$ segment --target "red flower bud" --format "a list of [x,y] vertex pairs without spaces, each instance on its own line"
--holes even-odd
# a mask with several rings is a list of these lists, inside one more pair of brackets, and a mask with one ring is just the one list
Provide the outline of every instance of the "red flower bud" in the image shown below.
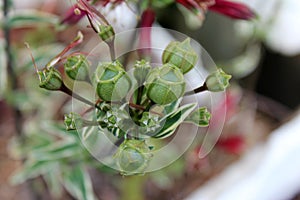
[[249,7],[242,3],[237,2],[233,2],[225,0],[216,0],[216,3],[208,8],[210,9],[208,10],[214,11],[232,18],[234,19],[238,19],[249,20],[256,17],[256,15]]
[[[155,13],[151,8],[147,8],[142,14],[141,18],[141,22],[140,27],[142,28],[140,33],[138,49],[139,54],[143,57],[145,56],[149,56],[151,52],[151,51],[149,47],[151,46],[151,29],[153,22],[154,24],[155,17]],[[150,28],[145,28],[148,27]]]
[[60,23],[63,24],[75,24],[83,18],[86,14],[87,13],[83,10],[79,8],[77,4],[73,5],[75,6],[70,7],[63,18]]
[[176,2],[182,5],[193,12],[198,15],[200,13],[204,13],[208,10],[209,10],[225,15],[234,19],[240,19],[249,20],[255,17],[256,17],[256,15],[249,7],[242,3],[234,2],[227,0],[176,0]]

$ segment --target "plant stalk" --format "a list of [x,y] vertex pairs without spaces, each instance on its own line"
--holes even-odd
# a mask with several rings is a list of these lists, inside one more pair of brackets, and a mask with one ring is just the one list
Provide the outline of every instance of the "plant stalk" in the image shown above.
[[[17,76],[13,68],[13,59],[11,47],[11,42],[10,31],[11,33],[10,27],[8,23],[9,19],[8,18],[8,14],[10,5],[10,1],[8,0],[4,0],[3,3],[3,20],[4,24],[3,28],[5,43],[5,48],[6,64],[6,68],[11,92],[17,90],[18,84]],[[20,136],[22,133],[22,114],[19,108],[15,107],[13,107],[13,111],[15,127],[16,134]]]

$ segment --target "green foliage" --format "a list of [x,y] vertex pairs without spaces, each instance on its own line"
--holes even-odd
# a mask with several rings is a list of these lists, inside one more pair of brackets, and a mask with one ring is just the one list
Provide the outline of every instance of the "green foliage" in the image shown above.
[[85,168],[79,165],[75,165],[77,166],[68,167],[68,168],[64,170],[64,172],[62,176],[62,182],[64,186],[70,194],[72,194],[76,199],[85,200],[94,200],[94,194],[92,189],[92,185],[90,177]]
[[45,12],[41,12],[36,10],[18,10],[20,11],[14,13],[10,16],[8,21],[7,24],[10,28],[18,28],[31,27],[35,25],[42,24],[44,25],[47,24],[54,26],[56,26],[57,25],[59,21],[59,17]]
[[[90,156],[86,150],[81,145],[75,134],[68,134],[59,124],[47,123],[46,127],[40,129],[40,133],[28,135],[26,140],[16,146],[17,142],[11,149],[21,151],[13,153],[16,155],[22,156],[22,154],[26,155],[27,159],[22,168],[15,173],[11,180],[12,184],[19,184],[27,180],[40,176],[44,177],[47,184],[54,196],[60,196],[62,191],[62,187],[66,188],[76,199],[94,199],[93,193],[91,185],[91,181],[87,172],[85,169],[85,165],[89,165],[91,160]],[[55,134],[53,138],[52,133],[56,133]],[[59,136],[59,140],[55,139]],[[33,138],[36,141],[32,141]]]
[[155,135],[152,136],[155,138],[160,138],[160,139],[168,137],[174,133],[176,129],[184,120],[193,110],[196,106],[196,104],[189,104],[182,106],[178,109],[170,113],[160,120],[160,123],[164,125],[163,126]]

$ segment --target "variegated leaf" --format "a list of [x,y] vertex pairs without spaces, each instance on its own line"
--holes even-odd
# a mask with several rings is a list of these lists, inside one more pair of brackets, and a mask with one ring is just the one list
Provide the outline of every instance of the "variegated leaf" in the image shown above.
[[161,123],[163,124],[162,129],[161,129],[153,136],[151,137],[160,138],[164,138],[168,137],[174,133],[176,129],[185,119],[193,110],[196,106],[196,104],[187,104],[172,112],[160,120]]
[[64,171],[63,175],[62,182],[67,191],[74,197],[79,200],[93,200],[95,199],[92,187],[92,183],[89,175],[86,169],[81,166],[75,166],[71,168],[65,168]]

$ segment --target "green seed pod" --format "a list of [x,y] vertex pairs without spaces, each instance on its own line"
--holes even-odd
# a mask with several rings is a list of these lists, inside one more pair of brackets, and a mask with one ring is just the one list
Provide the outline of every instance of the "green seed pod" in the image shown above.
[[64,65],[65,72],[71,79],[81,81],[88,81],[89,79],[89,70],[88,72],[89,65],[87,60],[85,56],[83,55],[78,55],[74,56],[71,56],[67,58],[67,62]]
[[37,72],[39,77],[40,82],[39,86],[42,88],[49,90],[57,90],[61,89],[63,83],[61,75],[59,71],[52,67],[48,68],[46,68],[41,71],[39,71]]
[[195,65],[197,63],[198,57],[197,53],[193,50],[190,44],[190,38],[186,38],[183,42],[174,41],[170,43],[169,44],[164,51],[162,56],[162,60],[164,64],[166,63],[170,63],[181,69],[182,73],[184,74],[191,70]]
[[123,175],[131,175],[136,174],[143,173],[148,165],[149,162],[152,155],[150,152],[150,147],[144,142],[146,141],[131,139],[126,139],[119,147],[114,157],[116,159],[116,163],[119,168],[119,169]]
[[178,68],[173,65],[168,63],[158,68],[156,68],[150,72],[147,78],[145,86],[146,86],[147,90],[147,95],[149,99],[158,104],[163,105],[168,104],[175,101],[181,97],[183,96],[185,89],[185,82],[184,77],[182,73]]
[[100,32],[98,33],[100,37],[103,41],[108,42],[112,41],[115,35],[115,33],[113,27],[110,25],[100,25]]
[[226,74],[222,69],[218,68],[217,71],[214,72],[209,75],[206,79],[205,83],[208,90],[213,92],[217,92],[224,91],[229,85],[229,80],[231,79],[231,75]]
[[134,66],[134,73],[133,71],[135,79],[140,83],[142,83],[146,80],[145,79],[150,71],[151,70],[151,66],[150,66],[149,62],[145,61],[146,60],[142,60],[140,61],[136,61],[135,65]]
[[109,62],[101,64],[98,66],[93,77],[93,83],[97,93],[100,98],[105,101],[116,101],[120,100],[126,96],[131,87],[131,81],[125,70],[123,68],[120,62],[116,61],[114,62]]

